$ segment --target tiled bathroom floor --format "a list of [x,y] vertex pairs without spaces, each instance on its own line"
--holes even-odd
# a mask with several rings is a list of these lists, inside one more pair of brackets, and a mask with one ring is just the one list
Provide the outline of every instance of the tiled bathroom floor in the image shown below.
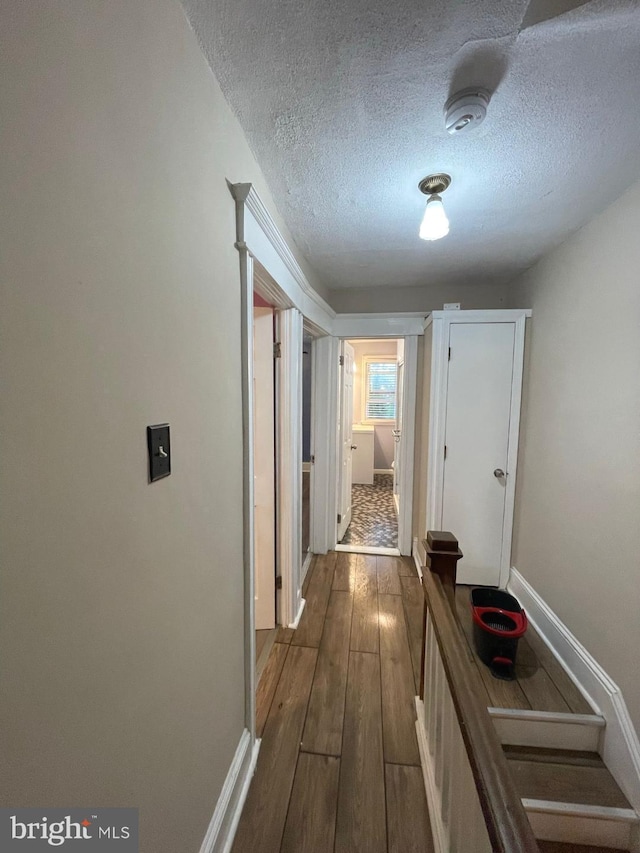
[[397,547],[398,537],[397,519],[393,498],[393,476],[386,474],[374,474],[374,485],[353,484],[352,489],[352,517],[351,522],[340,544],[385,547]]

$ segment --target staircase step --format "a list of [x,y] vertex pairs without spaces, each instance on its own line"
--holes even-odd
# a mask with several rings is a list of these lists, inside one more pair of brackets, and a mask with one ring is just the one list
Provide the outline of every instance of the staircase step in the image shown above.
[[597,752],[589,751],[525,746],[517,745],[507,745],[502,748],[509,761],[533,762],[541,765],[548,764],[567,766],[589,767],[601,769],[606,767],[601,757]]
[[595,752],[531,747],[505,746],[504,750],[513,779],[537,838],[543,840],[591,846],[599,850],[637,850],[638,817],[599,756]]
[[575,751],[528,748],[524,749],[508,746],[504,750],[516,785],[522,798],[550,800],[560,802],[619,808],[630,808],[629,803],[599,756],[593,752],[583,753]]
[[605,720],[599,715],[536,711],[516,709],[488,708],[489,713],[492,718],[497,732],[503,744],[514,744],[527,746],[594,751],[599,751],[600,738],[605,726]]
[[565,803],[523,798],[522,802],[535,835],[537,839],[577,844],[595,847],[598,851],[612,849],[619,851],[638,851],[638,817],[633,810]]
[[538,841],[540,853],[620,853],[614,848],[595,847],[591,845],[586,845],[560,842],[546,841]]

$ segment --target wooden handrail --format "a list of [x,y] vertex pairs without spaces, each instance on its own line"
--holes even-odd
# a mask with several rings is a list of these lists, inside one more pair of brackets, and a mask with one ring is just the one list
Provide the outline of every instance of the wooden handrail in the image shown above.
[[484,689],[479,675],[470,664],[466,643],[439,576],[427,568],[422,579],[426,606],[429,610],[455,710],[493,851],[497,853],[539,853],[539,848],[520,798],[515,790],[501,744],[484,702],[480,698]]

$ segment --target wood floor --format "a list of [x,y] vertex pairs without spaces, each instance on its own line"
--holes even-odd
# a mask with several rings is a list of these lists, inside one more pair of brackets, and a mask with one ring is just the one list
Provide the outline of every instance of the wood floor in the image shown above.
[[234,853],[416,853],[429,853],[433,848],[415,731],[414,697],[419,687],[422,610],[422,589],[411,559],[333,553],[313,559],[305,592],[306,606],[297,631],[279,630],[259,683],[257,697],[257,732],[262,741],[258,762],[233,847]]
[[[262,741],[257,767],[235,838],[234,853],[431,853],[433,846],[415,731],[414,696],[419,692],[423,609],[423,590],[411,559],[331,552],[313,559],[303,592],[307,603],[297,630],[279,629],[265,641],[257,693],[257,735]],[[592,710],[531,627],[519,645],[515,682],[496,680],[474,654],[468,587],[457,587],[456,612],[469,648],[469,660],[480,672],[488,706],[585,713]],[[512,756],[522,777],[529,768],[522,756]]]

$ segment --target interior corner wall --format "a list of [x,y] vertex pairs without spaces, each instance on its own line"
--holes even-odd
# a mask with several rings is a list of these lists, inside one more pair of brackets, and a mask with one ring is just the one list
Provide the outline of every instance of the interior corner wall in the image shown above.
[[496,309],[506,307],[507,293],[507,285],[490,283],[464,284],[433,284],[417,287],[407,287],[401,286],[335,289],[328,292],[328,300],[334,310],[340,313],[372,313],[423,312],[425,315],[433,310],[441,310],[446,302],[461,302],[461,309]]
[[427,488],[428,471],[430,403],[431,383],[432,342],[433,329],[430,324],[425,330],[424,336],[419,338],[416,410],[416,421],[414,457],[415,470],[414,483],[412,537],[418,541],[418,556],[423,566],[426,556],[422,542],[426,537]]
[[636,672],[640,644],[640,368],[640,244],[636,230],[640,215],[640,183],[636,183],[624,196],[515,282],[509,295],[512,307],[533,307],[533,317],[528,327],[512,562],[621,688],[636,728],[640,731],[640,681]]
[[[238,124],[209,69],[179,4],[173,0],[33,0],[1,4],[0,103],[3,127],[2,210],[0,232],[2,406],[1,415],[2,678],[3,804],[15,806],[138,806],[142,853],[172,853],[199,850],[245,724],[240,282],[233,201],[225,180],[253,182],[272,213],[273,201]],[[167,421],[171,427],[172,474],[149,485],[145,426]]]

